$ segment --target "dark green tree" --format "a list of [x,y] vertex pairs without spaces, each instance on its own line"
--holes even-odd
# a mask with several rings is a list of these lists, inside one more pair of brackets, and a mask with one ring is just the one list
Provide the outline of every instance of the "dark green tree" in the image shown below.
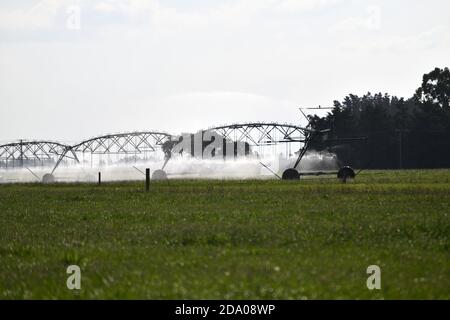
[[[442,69],[437,68],[423,76],[422,83],[410,100],[380,93],[374,94],[368,93],[362,97],[352,94],[347,95],[342,102],[335,101],[333,109],[325,117],[311,116],[310,120],[313,128],[320,130],[331,129],[327,140],[318,140],[313,143],[312,147],[317,150],[327,149],[336,153],[342,164],[346,164],[360,167],[383,168],[396,168],[400,167],[421,168],[450,167],[450,72],[448,68]],[[366,143],[339,143],[350,137],[360,137],[367,136]]]
[[445,111],[449,111],[450,107],[450,70],[447,68],[442,69],[436,68],[429,73],[424,75],[422,81],[422,85],[416,91],[414,98],[416,101],[422,104],[433,105],[439,106],[441,108]]

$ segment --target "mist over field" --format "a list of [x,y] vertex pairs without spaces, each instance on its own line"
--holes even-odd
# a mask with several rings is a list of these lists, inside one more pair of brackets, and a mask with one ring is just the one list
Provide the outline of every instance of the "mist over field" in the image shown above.
[[[262,163],[267,166],[274,172],[280,175],[284,170],[293,166],[296,160],[296,156],[285,159],[281,154],[277,157],[272,156],[261,158],[253,157],[224,160],[220,159],[199,159],[188,156],[184,157],[175,157],[169,161],[164,169],[170,179],[259,179],[274,178],[274,174],[260,164]],[[133,181],[146,179],[144,173],[146,168],[150,168],[151,173],[163,167],[165,160],[153,161],[142,161],[114,164],[93,165],[85,164],[76,164],[60,165],[54,172],[55,182],[97,182],[100,171],[102,181]],[[24,168],[18,168],[0,169],[0,183],[21,183],[40,182],[45,174],[52,172],[54,166],[42,167],[30,167]],[[308,152],[302,160],[299,167],[300,171],[321,170],[338,170],[338,164],[336,156],[330,153],[320,152]]]

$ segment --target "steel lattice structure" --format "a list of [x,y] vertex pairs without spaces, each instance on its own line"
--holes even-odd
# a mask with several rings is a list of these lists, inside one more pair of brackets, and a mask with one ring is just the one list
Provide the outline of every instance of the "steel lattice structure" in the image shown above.
[[[151,155],[156,156],[156,152],[161,149],[163,143],[172,139],[172,135],[164,132],[150,131],[142,131],[138,132],[111,134],[92,138],[81,142],[75,145],[71,146],[71,151],[79,156],[80,159],[84,161],[85,155],[89,155],[91,167],[96,160],[98,164],[107,163],[113,163],[121,161],[131,162],[129,161],[147,160]],[[115,160],[110,159],[115,155]],[[106,163],[104,158],[106,158]]]
[[290,143],[295,142],[304,143],[312,131],[309,129],[290,124],[266,123],[245,123],[243,124],[237,124],[214,127],[206,130],[209,131],[215,131],[227,139],[238,142],[247,142],[254,146],[268,145],[280,143]]
[[172,135],[162,132],[149,131],[147,132],[141,132],[123,133],[100,136],[83,141],[75,145],[67,145],[56,142],[46,141],[22,141],[15,143],[11,143],[0,146],[0,167],[22,167],[25,165],[44,165],[55,164],[55,169],[63,160],[72,160],[79,162],[77,154],[103,155],[120,154],[128,154],[137,155],[156,151],[159,146],[167,140],[171,139]]
[[[89,154],[91,167],[95,158],[100,166],[107,162],[101,156],[106,155],[109,164],[125,163],[153,160],[159,160],[157,151],[162,150],[164,154],[164,164],[161,171],[165,174],[163,170],[170,158],[172,153],[176,153],[180,145],[177,143],[185,143],[190,146],[191,153],[196,139],[190,140],[196,135],[192,134],[184,142],[185,136],[175,136],[164,132],[150,131],[142,131],[140,132],[124,133],[105,135],[89,139],[74,145],[68,145],[51,141],[23,141],[0,145],[0,167],[24,167],[30,171],[36,178],[41,179],[27,167],[39,165],[46,166],[52,165],[53,169],[50,174],[45,174],[41,180],[45,182],[54,181],[53,173],[63,161],[67,166],[72,162],[81,163],[79,155],[83,156],[81,160],[85,163],[84,156]],[[311,142],[318,138],[327,139],[327,135],[330,130],[316,130],[291,124],[267,123],[258,122],[217,126],[204,130],[198,131],[205,140],[205,132],[211,133],[210,137],[211,141],[202,140],[201,150],[213,142],[219,142],[219,146],[215,148],[223,151],[224,159],[230,154],[236,158],[238,147],[244,147],[245,156],[250,155],[250,146],[259,148],[259,152],[251,153],[258,158],[264,157],[264,149],[272,149],[271,155],[283,156],[278,147],[282,144],[286,146],[286,160],[292,156],[291,146],[295,147],[297,158],[292,168],[286,169],[281,177],[270,169],[266,164],[259,162],[280,179],[298,180],[301,176],[330,174],[330,172],[298,172],[300,160],[305,156]],[[354,178],[356,174],[352,168],[347,166],[340,169],[337,173],[338,178],[345,182],[347,178]],[[116,162],[110,160],[112,155],[116,155]],[[197,152],[190,154],[198,158]],[[229,152],[230,141],[231,145],[231,152]],[[221,147],[219,141],[223,142]]]
[[167,140],[171,139],[172,135],[162,132],[156,132],[150,131],[148,132],[137,132],[106,135],[89,139],[71,147],[74,152],[78,152],[94,154],[139,154],[139,153],[156,151],[157,147]]
[[[74,145],[66,145],[61,143],[48,141],[21,141],[0,146],[0,166],[7,167],[15,167],[27,165],[41,165],[55,164],[54,171],[61,162],[67,160],[73,160],[78,163],[80,155],[100,156],[105,155],[129,155],[134,156],[145,155],[159,150],[165,141],[177,141],[178,137],[164,132],[152,131],[141,131],[139,132],[123,133],[104,135],[86,140]],[[268,123],[243,123],[213,127],[202,131],[215,131],[226,139],[236,142],[245,142],[252,146],[260,146],[276,145],[282,143],[297,143],[305,145],[314,131],[309,129],[290,124]]]
[[47,141],[22,141],[15,143],[11,143],[0,146],[0,166],[6,167],[10,166],[11,167],[22,166],[25,164],[39,164],[41,165],[55,162],[62,156],[74,159],[77,157],[72,153],[67,153],[72,147],[57,142]]

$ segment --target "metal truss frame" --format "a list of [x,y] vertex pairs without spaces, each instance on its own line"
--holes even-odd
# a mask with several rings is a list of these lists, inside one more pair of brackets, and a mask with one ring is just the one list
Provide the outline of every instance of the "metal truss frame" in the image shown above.
[[145,151],[155,151],[157,147],[167,140],[171,139],[173,136],[167,133],[161,132],[147,131],[149,132],[138,132],[115,134],[101,136],[89,139],[71,147],[74,152],[88,153],[93,154],[132,154],[141,153]]
[[[86,140],[74,145],[67,145],[50,141],[21,141],[0,146],[0,165],[3,160],[7,165],[8,161],[19,162],[18,166],[23,166],[24,160],[32,160],[43,161],[55,159],[56,164],[52,172],[53,173],[64,158],[71,159],[79,162],[77,154],[105,155],[112,154],[140,154],[146,152],[155,152],[164,142],[174,140],[176,136],[163,132],[153,131],[140,131],[138,132],[124,133],[105,135]],[[236,124],[213,127],[202,131],[215,131],[226,139],[236,142],[246,142],[253,146],[261,146],[296,142],[304,144],[301,153],[305,153],[309,141],[316,135],[314,130],[290,124],[254,122],[250,123]]]
[[67,155],[67,150],[70,150],[70,146],[51,141],[22,141],[15,143],[11,143],[0,146],[0,164],[4,162],[7,167],[9,162],[12,162],[14,167],[16,162],[19,166],[23,166],[24,161],[35,161],[42,162],[58,158],[62,155],[66,156],[69,158],[75,159],[77,157],[73,154],[71,155]]
[[237,124],[227,125],[210,128],[204,131],[216,131],[225,138],[238,142],[248,142],[254,146],[268,145],[272,144],[297,142],[304,143],[313,130],[290,124],[268,123],[245,123],[243,124]]

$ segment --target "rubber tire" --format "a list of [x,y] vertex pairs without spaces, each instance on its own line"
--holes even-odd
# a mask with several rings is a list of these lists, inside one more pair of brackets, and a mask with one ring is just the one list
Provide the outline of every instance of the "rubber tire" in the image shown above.
[[155,170],[152,174],[152,180],[168,180],[166,172],[163,170],[157,169],[159,170]]
[[345,167],[340,168],[337,174],[337,178],[344,182],[346,182],[346,180],[350,178],[353,179],[355,178],[355,172],[352,167],[347,166],[343,166]]
[[296,169],[292,168],[288,168],[290,169],[287,169],[283,172],[282,177],[283,180],[300,180],[300,176],[299,172]]
[[46,184],[50,183],[54,183],[55,182],[55,178],[53,174],[48,173],[46,174],[42,177],[42,182]]

